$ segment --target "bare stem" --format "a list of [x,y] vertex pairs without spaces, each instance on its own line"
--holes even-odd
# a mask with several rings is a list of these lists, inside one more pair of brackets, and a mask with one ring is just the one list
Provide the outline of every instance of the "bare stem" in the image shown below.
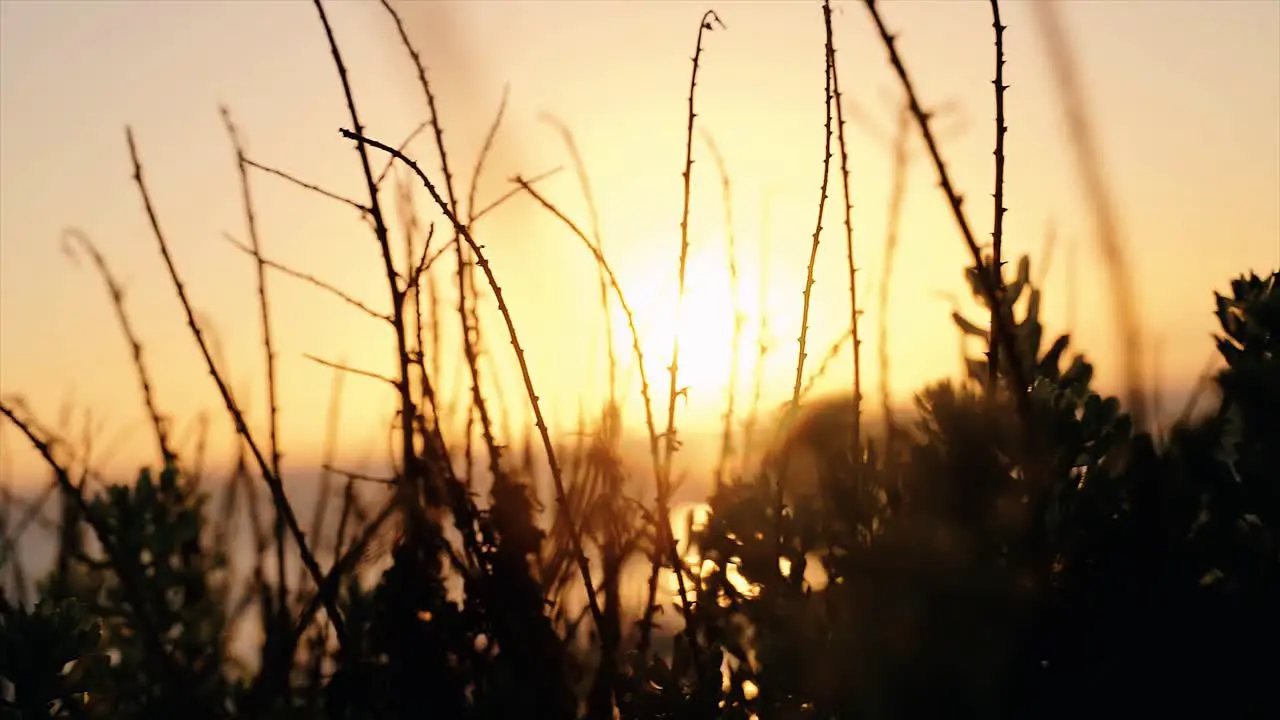
[[715,162],[721,183],[729,280],[729,294],[734,313],[728,386],[719,457],[714,474],[714,487],[719,488],[723,483],[728,470],[729,459],[733,455],[734,449],[732,429],[735,415],[735,404],[740,361],[740,344],[746,317],[741,307],[740,299],[735,227],[733,218],[732,187],[724,158],[711,134],[704,130],[702,135]]
[[307,283],[332,295],[352,307],[373,318],[387,322],[392,322],[391,316],[378,312],[332,285],[311,275],[300,272],[278,262],[265,258],[251,247],[238,240],[233,236],[224,232],[221,236],[237,249],[249,255],[267,267]]
[[[1005,165],[1004,143],[1006,132],[1004,105],[1004,91],[1008,88],[1003,82],[1003,70],[1005,63],[1003,48],[1003,31],[1007,28],[1001,24],[998,0],[991,0],[995,41],[996,63],[994,80],[996,116],[995,163],[993,231],[993,253],[991,269],[995,276],[995,286],[999,290],[998,299],[1003,303],[1004,293],[1002,247],[1003,237],[1003,218],[1007,211],[1003,204],[1004,171]],[[988,383],[993,392],[997,388],[999,368],[999,307],[994,305],[991,309],[991,333],[988,351]]]
[[346,129],[341,129],[342,136],[355,141],[362,146],[367,145],[391,154],[409,167],[420,179],[433,199],[452,224],[455,230],[471,249],[493,292],[501,314],[505,322],[514,352],[521,370],[522,376],[548,460],[560,510],[567,515],[564,519],[571,532],[571,537],[593,618],[598,623],[603,622],[588,562],[582,547],[579,531],[568,515],[569,509],[562,473],[529,371],[527,363],[514,323],[495,276],[481,248],[418,164],[401,152],[385,144]]
[[142,347],[124,306],[124,291],[110,269],[101,253],[85,233],[77,229],[67,229],[64,233],[64,237],[79,244],[90,257],[96,267],[106,286],[123,333],[130,346],[133,363],[137,372],[147,412],[156,436],[157,444],[166,465],[177,457],[170,446],[167,430],[167,424],[159,412],[150,380],[150,376],[144,363]]
[[1028,392],[1029,384],[1018,356],[1013,334],[1007,330],[1013,325],[1006,309],[1002,307],[993,273],[982,272],[984,263],[981,252],[963,210],[963,199],[954,188],[929,123],[930,115],[923,110],[906,69],[897,51],[894,36],[888,31],[878,10],[876,0],[864,0],[888,53],[889,59],[904,88],[912,114],[916,120],[938,175],[940,184],[965,243],[970,252],[978,272],[980,290],[989,306],[999,308],[997,319],[1002,350],[1008,355],[1010,371],[1008,382],[1024,424],[1029,428],[1033,420]]
[[861,411],[863,398],[861,376],[861,344],[858,327],[861,314],[858,303],[857,286],[857,273],[854,250],[849,162],[845,131],[846,125],[843,102],[839,84],[830,6],[828,0],[825,4],[824,21],[829,52],[828,63],[837,122],[837,137],[840,154],[842,181],[845,236],[850,288],[850,334],[853,352],[853,386],[854,404],[850,442],[850,451],[856,468],[861,465],[862,451]]
[[[269,428],[270,455],[272,474],[277,478],[281,478],[278,433],[278,414],[277,365],[271,328],[266,278],[266,266],[262,259],[261,249],[248,175],[248,166],[242,140],[227,108],[223,106],[220,111],[229,136],[232,142],[239,172],[247,231],[256,262],[256,274],[266,375],[269,414],[268,418]],[[285,563],[285,525],[282,514],[277,507],[276,513],[275,534],[279,609],[281,613],[288,613],[288,587]]]

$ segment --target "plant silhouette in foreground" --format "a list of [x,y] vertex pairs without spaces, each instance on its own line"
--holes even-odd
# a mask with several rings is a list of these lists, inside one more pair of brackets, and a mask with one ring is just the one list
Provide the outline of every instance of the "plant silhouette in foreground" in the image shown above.
[[[443,194],[404,148],[377,140],[362,127],[343,61],[322,5],[316,3],[344,91],[369,204],[349,200],[249,158],[229,117],[251,240],[237,245],[257,264],[262,322],[269,321],[264,275],[278,271],[339,297],[392,331],[399,375],[386,378],[325,360],[337,372],[370,375],[397,391],[392,477],[372,478],[325,465],[322,497],[305,532],[284,490],[274,438],[265,452],[250,432],[211,337],[192,313],[129,134],[136,183],[187,320],[239,436],[237,468],[218,495],[203,477],[201,450],[188,451],[159,409],[116,281],[87,236],[75,235],[103,275],[132,351],[161,457],[128,485],[95,477],[90,457],[40,424],[16,397],[0,400],[0,410],[46,458],[62,508],[55,560],[31,605],[0,594],[0,713],[6,717],[157,718],[741,718],[1070,717],[1198,710],[1252,717],[1277,710],[1267,690],[1280,633],[1280,448],[1280,275],[1240,277],[1215,301],[1223,369],[1213,377],[1219,404],[1155,437],[1092,386],[1093,368],[1062,335],[1048,341],[1028,257],[1005,280],[998,227],[991,257],[976,245],[903,63],[873,1],[869,9],[909,97],[903,121],[915,117],[975,264],[963,270],[986,323],[953,315],[961,335],[980,341],[963,377],[930,385],[917,394],[915,422],[899,416],[878,436],[862,418],[849,171],[829,5],[824,4],[826,95],[825,203],[833,135],[840,146],[855,371],[847,396],[804,403],[805,338],[801,334],[793,397],[761,463],[729,462],[733,396],[707,511],[677,542],[670,521],[679,348],[673,348],[666,431],[655,426],[640,342],[623,289],[610,267],[595,227],[586,233],[526,179],[477,212],[474,178],[462,218],[425,67],[390,3],[383,3],[411,54],[431,112],[430,125],[442,160]],[[623,430],[616,396],[591,424],[583,416],[576,446],[557,445],[547,428],[511,313],[481,244],[484,214],[518,194],[528,195],[580,239],[597,264],[600,303],[618,302],[628,320],[645,407],[652,473],[632,478],[620,454]],[[253,230],[250,171],[285,179],[359,211],[377,239],[392,310],[374,312],[329,283],[266,260]],[[504,447],[481,384],[478,266],[500,311],[519,366],[554,491],[552,520],[540,525],[534,438]],[[432,264],[452,252],[469,387],[456,401],[440,387],[438,313]],[[434,232],[416,216],[409,185],[399,186],[405,247],[398,247],[379,198],[394,162],[410,169],[452,229],[450,244],[433,248]],[[680,273],[686,251],[697,56],[689,95]],[[27,524],[2,517],[0,562],[16,564],[14,549]],[[263,640],[257,657],[239,657],[231,644],[248,617]],[[252,539],[254,566],[240,569],[225,550],[237,532]],[[801,314],[807,317],[822,216],[818,211]],[[488,477],[471,475],[475,434],[488,454]],[[630,608],[623,593],[637,567],[645,601]],[[1002,27],[995,2],[998,103],[1002,104]],[[337,441],[337,381],[325,454]],[[700,20],[698,56],[718,15]],[[369,148],[390,156],[384,170],[374,173]],[[561,127],[583,184],[586,176],[567,129]],[[764,425],[754,402],[745,436]],[[298,578],[287,583],[285,555],[297,560]]]

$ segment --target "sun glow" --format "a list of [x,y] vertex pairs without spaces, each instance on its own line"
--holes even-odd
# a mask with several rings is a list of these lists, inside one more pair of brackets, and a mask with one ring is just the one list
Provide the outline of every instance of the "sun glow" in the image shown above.
[[[723,240],[716,239],[693,246],[687,259],[685,291],[682,302],[677,305],[678,275],[674,268],[655,269],[623,279],[623,289],[633,313],[654,405],[655,416],[663,416],[670,380],[669,370],[674,338],[679,336],[678,389],[687,388],[687,408],[697,416],[711,417],[722,410],[722,399],[728,389],[734,353],[734,316],[742,312],[743,340],[754,327],[754,301],[735,303]],[[622,368],[635,367],[632,339],[625,314],[615,305],[612,312],[614,346]],[[750,358],[740,357],[739,378],[750,371]]]

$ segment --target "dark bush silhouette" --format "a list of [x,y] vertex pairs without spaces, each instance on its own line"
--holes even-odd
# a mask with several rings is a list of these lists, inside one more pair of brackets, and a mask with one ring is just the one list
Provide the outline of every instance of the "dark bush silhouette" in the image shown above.
[[[728,472],[728,430],[707,517],[678,546],[668,518],[678,385],[673,361],[667,433],[658,435],[642,374],[656,501],[650,508],[621,459],[619,407],[611,403],[574,448],[552,443],[497,278],[472,234],[475,210],[461,220],[427,74],[390,4],[426,93],[447,186],[442,194],[411,157],[363,134],[339,49],[317,2],[346,94],[369,204],[338,198],[370,218],[385,264],[393,313],[376,313],[325,282],[268,262],[256,237],[244,249],[258,262],[337,295],[396,332],[398,446],[393,478],[370,478],[325,467],[321,505],[309,531],[302,530],[281,482],[273,405],[269,444],[252,436],[187,300],[129,136],[135,179],[174,286],[241,440],[237,470],[219,496],[205,485],[200,463],[173,448],[115,280],[87,237],[79,237],[103,274],[133,350],[161,461],[131,483],[87,489],[88,469],[14,399],[0,409],[46,459],[61,506],[55,561],[31,604],[0,594],[0,716],[91,718],[685,718],[1142,717],[1201,712],[1227,717],[1277,717],[1280,628],[1280,274],[1240,277],[1215,301],[1223,369],[1211,379],[1217,405],[1154,435],[1091,385],[1093,368],[1062,335],[1047,344],[1028,257],[1006,282],[998,235],[990,257],[976,245],[890,33],[867,0],[975,261],[965,275],[989,318],[985,324],[954,315],[959,331],[986,347],[967,361],[967,377],[934,383],[917,394],[915,423],[900,420],[879,438],[863,420],[857,367],[851,396],[800,405],[805,341],[801,335],[795,395],[762,462]],[[438,352],[423,340],[425,325],[440,321],[429,267],[440,255],[409,206],[404,256],[392,246],[369,158],[379,150],[418,175],[452,232],[469,380],[465,450],[444,443]],[[554,521],[540,526],[531,439],[519,454],[498,443],[481,391],[475,266],[494,292],[520,366],[556,492]],[[829,7],[826,3],[827,141],[839,140],[849,221],[847,157]],[[602,302],[627,305],[600,248],[522,178],[516,184],[577,232],[599,264]],[[248,520],[256,564],[237,569],[225,553],[236,516]],[[637,561],[650,564],[648,600],[638,611],[623,605],[624,574]],[[263,639],[257,658],[237,658],[229,642],[247,617]],[[687,212],[695,115],[691,81],[684,182]],[[0,565],[11,562],[20,529],[1,526]],[[272,171],[247,158],[227,114],[239,169]],[[479,438],[490,474],[472,477],[472,441]],[[301,561],[299,580],[289,584],[282,558],[290,547]],[[695,72],[706,32],[725,27],[709,12],[699,26]],[[661,598],[657,586],[670,575],[679,581],[679,599]],[[998,137],[1003,138],[1003,86],[997,73]],[[270,318],[263,271],[258,291],[265,326]],[[998,67],[1004,63],[998,9],[994,2]],[[851,337],[859,317],[851,279]]]

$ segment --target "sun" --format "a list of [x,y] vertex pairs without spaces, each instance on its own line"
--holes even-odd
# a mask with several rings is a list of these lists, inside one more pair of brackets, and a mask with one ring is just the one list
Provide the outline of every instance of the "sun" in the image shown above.
[[[681,413],[710,418],[723,411],[723,398],[729,387],[734,351],[734,325],[736,311],[749,312],[749,307],[736,308],[723,242],[705,242],[691,248],[686,267],[686,282],[683,300],[677,309],[678,275],[674,262],[661,270],[634,274],[627,278],[623,288],[635,319],[656,416],[663,416],[670,380],[669,373],[674,337],[679,335],[678,387],[687,389],[687,403]],[[623,368],[634,367],[634,353],[626,316],[615,303],[612,314],[614,348]],[[738,372],[750,371],[745,362]],[[744,329],[751,322],[744,317]]]

